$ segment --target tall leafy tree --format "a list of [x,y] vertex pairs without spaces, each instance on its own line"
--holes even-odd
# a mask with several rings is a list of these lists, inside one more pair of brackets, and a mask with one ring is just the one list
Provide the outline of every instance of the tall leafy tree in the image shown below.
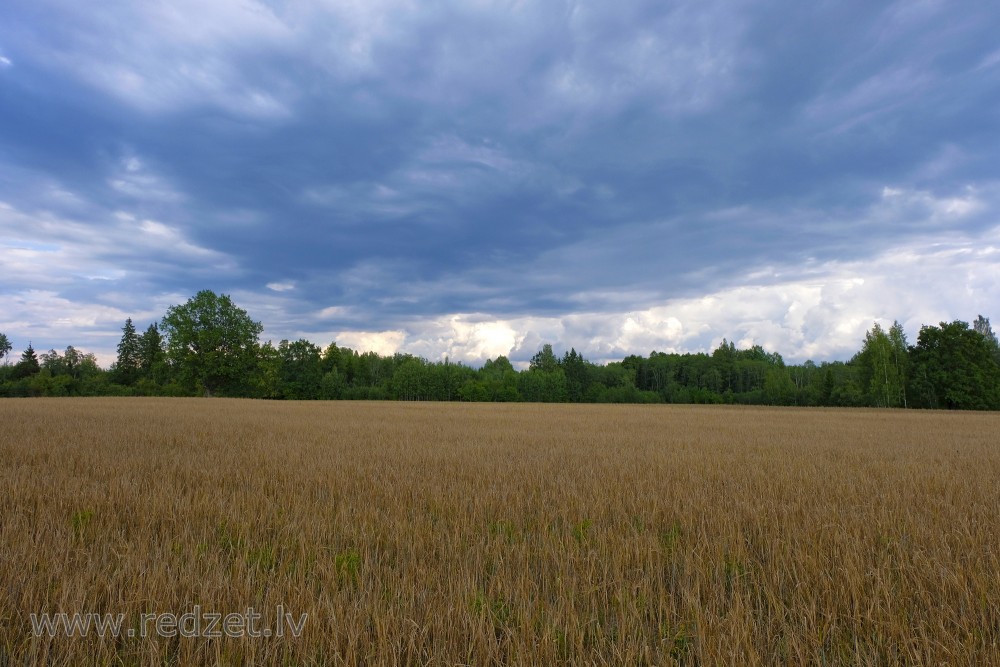
[[259,336],[263,329],[261,324],[251,319],[246,311],[236,306],[228,295],[217,295],[209,290],[202,290],[184,304],[170,307],[160,323],[167,340],[166,353],[180,380],[190,388],[203,391],[206,395],[221,394],[238,394],[245,388],[256,365]]
[[888,333],[895,376],[898,378],[898,387],[897,405],[908,407],[906,389],[909,373],[909,348],[903,327],[898,321],[894,321]]
[[165,365],[165,355],[163,338],[156,323],[152,323],[138,339],[139,369],[142,375],[155,381],[162,379],[158,377],[160,369]]
[[984,336],[972,329],[963,320],[949,323],[942,322],[938,327],[926,326],[921,328],[917,343],[911,350],[912,367],[910,397],[917,407],[957,409],[1000,409],[1000,369]]
[[0,332],[0,360],[3,360],[10,353],[12,349],[12,345],[10,341],[6,335]]
[[546,343],[531,359],[529,363],[529,369],[545,372],[555,372],[559,367],[559,361],[554,352],[551,344]]
[[115,367],[115,377],[122,384],[131,385],[138,379],[141,363],[141,353],[140,340],[132,321],[129,317],[122,328],[123,333],[117,348],[118,355]]
[[991,346],[996,347],[998,344],[998,340],[996,335],[993,331],[989,319],[980,314],[973,322],[973,330],[983,336]]
[[257,398],[278,399],[285,398],[283,391],[281,376],[282,366],[282,360],[278,350],[270,340],[259,346],[257,355],[256,372],[254,373],[253,390],[247,393]]
[[54,376],[65,375],[76,378],[89,371],[91,364],[96,365],[96,360],[92,354],[84,354],[71,345],[66,348],[61,356],[56,350],[52,349],[40,356],[41,368],[47,370]]
[[573,347],[569,352],[565,353],[560,365],[564,371],[566,379],[566,387],[568,398],[572,402],[580,402],[583,397],[589,381],[588,365],[583,356],[577,353]]
[[898,407],[904,404],[905,388],[904,366],[905,350],[905,335],[898,323],[894,322],[891,337],[877,321],[866,334],[858,360],[861,366],[869,398],[870,404],[880,407]]
[[83,354],[71,345],[66,348],[63,357],[67,375],[68,374],[75,377],[79,374],[81,364],[85,355]]
[[992,351],[995,360],[1000,364],[1000,343],[997,336],[991,327],[989,317],[988,319],[979,314],[973,324],[973,330],[982,335],[985,340]]
[[61,355],[54,349],[50,349],[49,351],[40,355],[39,360],[40,368],[48,371],[51,375],[56,376],[63,375],[68,373],[65,361]]
[[391,381],[396,399],[409,401],[418,400],[426,400],[428,396],[428,385],[429,375],[427,367],[423,360],[411,357],[404,360],[395,368]]
[[786,368],[776,366],[767,371],[766,377],[763,388],[763,393],[766,403],[773,405],[790,405],[794,404],[796,393],[796,388]]
[[322,364],[321,349],[307,340],[301,339],[290,343],[286,340],[282,340],[277,349],[280,360],[280,377],[281,393],[284,398],[297,400],[310,399],[316,399],[320,397],[322,381],[324,373]]
[[501,401],[516,401],[521,399],[517,387],[517,380],[518,374],[509,360],[506,356],[501,355],[494,360],[487,360],[481,370],[481,375],[486,379],[492,394],[492,400]]

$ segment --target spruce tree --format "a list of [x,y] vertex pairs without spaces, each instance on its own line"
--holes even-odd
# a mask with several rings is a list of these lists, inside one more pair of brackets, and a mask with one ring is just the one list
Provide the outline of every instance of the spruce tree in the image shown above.
[[122,328],[123,334],[117,348],[118,356],[115,368],[116,379],[120,384],[130,385],[134,383],[138,376],[140,365],[140,350],[139,339],[131,319],[129,317]]

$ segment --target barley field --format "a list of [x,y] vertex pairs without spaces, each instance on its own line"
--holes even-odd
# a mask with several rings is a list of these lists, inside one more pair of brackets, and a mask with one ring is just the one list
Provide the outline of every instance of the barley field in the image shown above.
[[[1000,665],[1000,414],[745,408],[738,407],[269,402],[213,399],[36,399],[0,401],[0,665],[300,664],[359,665],[795,665]],[[33,631],[31,613],[123,614],[125,627],[137,628],[142,614],[279,609],[305,621],[300,636],[51,636]]]

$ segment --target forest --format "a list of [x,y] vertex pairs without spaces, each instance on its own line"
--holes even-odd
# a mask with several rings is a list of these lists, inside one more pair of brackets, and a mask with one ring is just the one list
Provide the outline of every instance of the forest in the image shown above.
[[0,332],[0,397],[75,396],[219,396],[282,400],[388,400],[421,401],[735,404],[1000,410],[1000,345],[987,317],[980,315],[970,324],[960,320],[922,326],[913,345],[897,322],[886,330],[877,322],[868,330],[857,353],[847,361],[787,364],[779,353],[756,345],[745,350],[726,340],[709,353],[667,353],[654,351],[605,364],[590,363],[578,350],[558,351],[546,343],[532,358],[527,369],[517,370],[505,356],[488,360],[479,368],[446,360],[433,361],[400,352],[387,357],[371,352],[360,352],[332,343],[323,348],[305,339],[260,342],[263,326],[225,296],[204,289],[185,303],[170,307],[162,319],[139,332],[130,318],[124,323],[116,361],[107,369],[100,367],[94,356],[70,347],[38,354],[29,344],[15,361],[12,341]]

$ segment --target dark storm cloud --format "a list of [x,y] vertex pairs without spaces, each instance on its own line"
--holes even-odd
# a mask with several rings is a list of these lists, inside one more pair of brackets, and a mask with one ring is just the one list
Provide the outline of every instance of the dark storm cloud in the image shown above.
[[[20,298],[18,311],[0,320],[13,333],[58,301],[106,307],[106,321],[137,311],[153,320],[156,309],[205,287],[241,295],[275,335],[404,331],[407,342],[433,356],[450,347],[448,331],[420,336],[454,314],[485,313],[498,322],[519,321],[510,350],[534,344],[544,321],[563,321],[560,339],[615,353],[632,340],[572,316],[599,313],[626,323],[625,314],[750,285],[779,285],[918,244],[959,237],[980,245],[995,230],[1000,53],[994,39],[1000,20],[987,6],[956,8],[941,2],[803,4],[791,2],[474,2],[411,6],[375,1],[101,3],[96,6],[45,0],[0,7],[0,195],[5,257],[4,294]],[[462,332],[472,359],[508,334],[474,324]],[[718,326],[685,344],[706,345],[736,325],[720,313]],[[783,331],[805,331],[803,323],[776,322]]]

